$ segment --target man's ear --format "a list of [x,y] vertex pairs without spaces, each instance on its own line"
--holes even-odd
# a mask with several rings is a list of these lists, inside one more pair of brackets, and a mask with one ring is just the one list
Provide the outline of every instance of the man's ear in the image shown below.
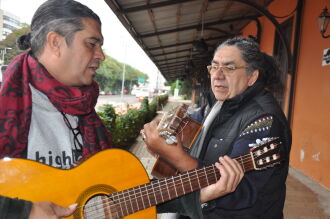
[[59,56],[60,54],[60,53],[61,44],[63,44],[63,37],[57,33],[55,32],[49,32],[47,35],[47,43],[46,41],[47,46],[54,55]]
[[259,75],[259,70],[256,70],[251,73],[253,74],[250,74],[250,77],[248,81],[248,86],[252,86],[257,80]]

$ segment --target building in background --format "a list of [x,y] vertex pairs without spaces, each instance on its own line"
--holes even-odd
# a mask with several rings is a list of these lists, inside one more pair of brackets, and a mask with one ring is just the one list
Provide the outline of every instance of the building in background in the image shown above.
[[[9,35],[14,30],[19,29],[21,28],[21,24],[20,19],[19,17],[7,11],[0,9],[0,37],[0,41],[5,39],[7,35]],[[0,7],[1,9],[1,0],[0,1]]]

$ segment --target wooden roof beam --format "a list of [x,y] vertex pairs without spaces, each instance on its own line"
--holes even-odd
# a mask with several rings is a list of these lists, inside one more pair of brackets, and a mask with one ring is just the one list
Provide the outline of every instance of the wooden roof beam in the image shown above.
[[[141,38],[144,38],[156,36],[166,34],[172,33],[189,30],[194,29],[199,29],[203,26],[200,24],[196,25],[192,25],[184,27],[166,30],[164,31],[153,32],[155,33],[142,34],[137,37]],[[211,26],[228,23],[243,20],[252,20],[256,19],[256,16],[246,16],[242,17],[234,18],[231,19],[221,20],[213,22],[205,23],[204,26],[205,28]]]
[[122,9],[115,12],[118,13],[125,14],[135,12],[147,10],[156,8],[163,7],[167,6],[174,5],[186,2],[191,2],[196,0],[174,0],[170,1],[166,0],[168,1],[158,2],[156,3],[143,5],[129,8]]
[[[147,51],[157,50],[167,48],[180,46],[185,45],[191,44],[194,42],[192,41],[187,41],[189,42],[185,42],[174,44],[172,44],[164,46],[158,47],[146,48]],[[235,34],[231,34],[233,35],[225,35],[225,36],[223,35],[215,37],[211,37],[203,40],[208,41],[217,40],[226,39],[237,35]]]

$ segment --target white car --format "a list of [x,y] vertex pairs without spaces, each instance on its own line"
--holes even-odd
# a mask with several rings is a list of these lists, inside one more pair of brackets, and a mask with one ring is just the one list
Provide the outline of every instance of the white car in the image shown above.
[[139,98],[140,97],[149,97],[150,96],[150,92],[148,88],[144,88],[140,89],[135,92],[135,96]]

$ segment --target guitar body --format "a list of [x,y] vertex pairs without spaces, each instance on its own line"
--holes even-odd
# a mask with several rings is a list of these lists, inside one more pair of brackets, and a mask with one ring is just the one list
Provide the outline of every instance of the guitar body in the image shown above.
[[[51,201],[60,205],[67,206],[74,203],[78,203],[78,206],[85,206],[88,200],[95,196],[105,194],[110,194],[150,182],[148,176],[143,166],[136,157],[128,152],[118,149],[109,149],[98,153],[88,159],[78,166],[69,170],[63,170],[51,167],[34,161],[22,159],[6,159],[0,160],[0,194],[5,196],[18,198],[33,201]],[[131,219],[147,219],[156,218],[156,210],[154,206],[124,217]],[[70,217],[76,219],[83,218],[83,207],[77,209],[74,215]]]
[[[177,139],[180,139],[180,141],[185,150],[191,150],[192,146],[199,134],[202,128],[202,124],[189,117],[187,113],[188,105],[183,104],[174,111],[176,112],[165,114],[159,124],[157,129],[159,130],[161,137],[162,135],[165,139],[171,136],[176,136]],[[178,175],[179,171],[169,163],[160,157],[157,158],[151,172],[151,176],[152,175],[158,179]],[[168,146],[171,147],[171,145]]]
[[170,164],[160,157],[158,157],[155,162],[151,173],[155,178],[159,179],[163,178],[177,175],[180,172]]

